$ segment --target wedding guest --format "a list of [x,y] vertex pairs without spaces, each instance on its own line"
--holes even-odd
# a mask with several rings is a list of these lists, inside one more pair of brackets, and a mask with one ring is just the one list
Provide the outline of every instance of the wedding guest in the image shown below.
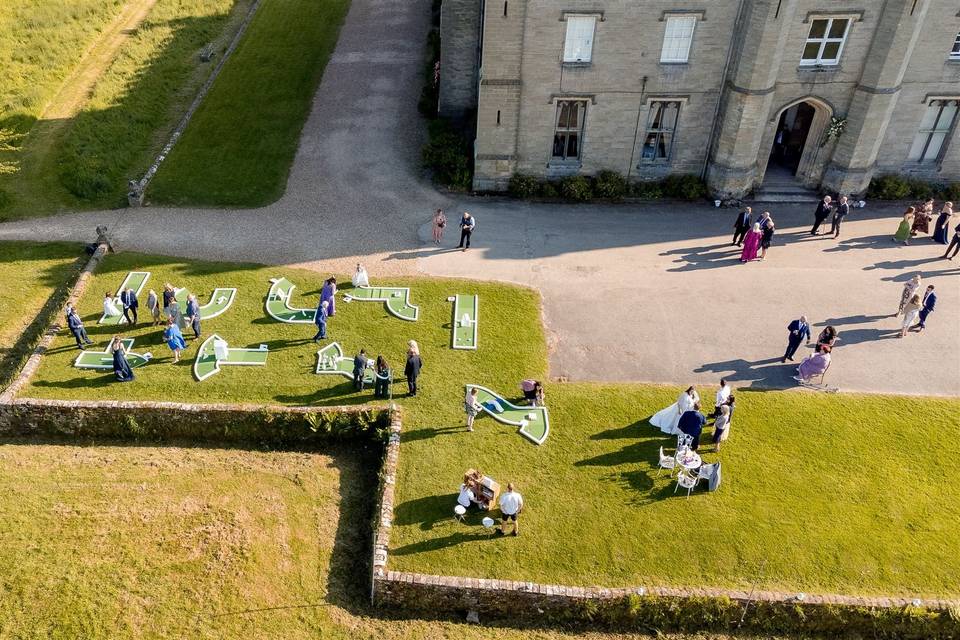
[[831,349],[833,348],[838,336],[837,330],[832,326],[828,326],[819,334],[815,348],[817,352],[822,351],[825,346]]
[[366,355],[365,350],[361,349],[358,354],[354,357],[353,366],[353,372],[354,389],[357,391],[362,391],[364,387],[365,378],[369,360]]
[[713,415],[714,418],[718,417],[721,412],[721,407],[725,406],[732,392],[732,390],[725,379],[720,379],[720,387],[715,396],[715,407]]
[[691,449],[695,451],[699,448],[699,442],[703,427],[706,423],[706,418],[700,410],[700,405],[698,401],[690,410],[684,412],[680,417],[678,424],[678,429],[683,433],[692,437]]
[[759,223],[754,223],[752,230],[747,233],[744,243],[740,258],[740,262],[747,262],[756,259],[762,236]]
[[201,327],[200,306],[195,295],[193,294],[188,295],[186,310],[186,319],[189,325],[192,329],[196,340],[201,336]]
[[389,366],[383,355],[378,355],[375,367],[375,380],[374,395],[378,398],[388,398],[390,385],[392,381],[392,374]]
[[330,277],[325,281],[321,291],[321,301],[328,301],[328,316],[331,317],[335,316],[335,298],[337,291],[337,282],[335,277]]
[[519,527],[518,518],[524,506],[523,499],[520,493],[516,491],[513,483],[508,483],[506,492],[499,497],[499,504],[502,516],[501,526],[498,531],[501,535],[505,534],[504,527],[508,521],[513,521],[513,526],[512,536],[519,536]]
[[729,434],[730,420],[730,406],[724,404],[719,407],[720,412],[715,421],[713,437],[712,441],[715,446],[714,451],[719,452],[721,447],[721,443],[726,440]]
[[320,339],[326,339],[327,328],[328,312],[327,313],[328,303],[326,300],[322,300],[319,305],[315,313],[315,317],[314,322],[318,329],[318,330],[312,340],[317,343]]
[[474,489],[473,479],[467,474],[464,475],[464,480],[459,489],[457,500],[458,504],[468,509],[472,506],[477,504],[476,495]]
[[476,219],[468,212],[464,212],[460,222],[461,234],[460,241],[458,247],[465,251],[470,248],[471,237],[476,225]]
[[106,292],[103,302],[103,311],[105,316],[109,317],[113,317],[122,315],[121,311],[117,307],[114,298],[110,292]]
[[112,352],[113,364],[113,370],[117,381],[122,382],[132,381],[134,377],[132,370],[126,358],[126,352],[123,344],[119,336],[114,336],[111,341],[110,350]]
[[157,326],[161,320],[161,315],[160,302],[158,296],[154,290],[149,289],[146,305],[149,312],[151,314],[152,322],[151,326]]
[[917,210],[912,224],[910,234],[912,238],[920,233],[929,234],[929,224],[933,216],[934,200],[931,198],[925,201]]
[[788,360],[793,361],[793,357],[804,339],[809,342],[811,336],[808,322],[806,316],[801,315],[799,319],[792,321],[787,328],[789,332],[788,339],[788,346],[781,360],[784,364]]
[[174,355],[174,363],[179,362],[182,350],[186,348],[186,344],[182,334],[180,328],[173,316],[168,318],[167,325],[164,331],[163,336],[164,340]]
[[903,312],[904,308],[912,296],[916,293],[918,293],[922,284],[922,279],[920,274],[915,274],[909,281],[904,284],[898,309],[897,313],[893,316],[898,316]]
[[731,245],[742,246],[745,237],[750,228],[751,228],[752,208],[747,205],[739,214],[734,225],[734,233]]
[[356,270],[352,278],[352,285],[355,287],[369,287],[369,280],[367,272],[361,263],[357,263]]
[[907,333],[917,320],[922,306],[922,300],[920,294],[913,294],[903,309],[903,319],[901,327],[901,331],[899,337],[905,337]]
[[928,285],[921,302],[921,308],[918,317],[919,319],[918,332],[922,332],[925,328],[925,322],[930,313],[932,313],[935,309],[937,298],[934,285]]
[[407,379],[408,388],[408,392],[411,397],[416,397],[418,389],[418,380],[423,364],[416,342],[411,340],[411,347],[408,351],[404,372]]
[[904,213],[902,219],[892,240],[895,242],[901,242],[905,245],[909,245],[909,241],[911,234],[911,229],[915,214],[915,208],[911,206]]
[[822,224],[830,215],[833,209],[831,196],[826,195],[818,204],[815,214],[815,221],[813,226],[810,231],[810,235],[819,235],[819,229]]
[[821,376],[821,380],[830,365],[832,356],[829,347],[824,350],[817,352],[803,360],[798,368],[798,375],[794,379],[808,384],[815,376]]
[[409,340],[408,343],[407,355],[420,355],[420,352],[418,344],[415,340]]
[[472,387],[467,392],[465,397],[464,408],[466,415],[466,421],[467,431],[472,432],[475,418],[481,409],[478,399],[478,388]]
[[134,325],[137,323],[139,302],[135,292],[132,288],[128,288],[120,293],[120,301],[123,308],[123,314],[128,323]]
[[[954,229],[954,233],[951,241],[945,253],[942,257],[952,261],[960,251],[960,223]],[[952,249],[953,251],[953,255],[949,255]]]
[[947,246],[948,242],[949,227],[953,211],[953,203],[948,201],[944,203],[935,225],[935,229],[933,235],[933,241]]
[[842,223],[844,219],[849,213],[849,206],[847,196],[841,196],[839,199],[839,203],[833,215],[831,231],[834,235],[834,239],[839,238]]
[[174,287],[169,283],[165,283],[163,288],[162,297],[162,305],[164,317],[168,317],[173,314],[170,313],[170,306],[175,300],[176,293]]
[[438,208],[433,218],[433,241],[437,244],[441,243],[447,221],[446,217],[442,209]]
[[72,305],[66,305],[66,320],[68,328],[76,340],[77,346],[80,349],[87,345],[93,344],[93,340],[90,340],[80,317]]
[[179,302],[175,298],[170,304],[168,309],[169,311],[169,316],[173,318],[181,332],[186,329],[188,325],[185,317],[180,307]]
[[773,220],[766,211],[766,215],[765,222],[761,224],[760,254],[759,255],[761,261],[765,260],[766,253],[772,243],[772,239],[775,231],[775,225]]

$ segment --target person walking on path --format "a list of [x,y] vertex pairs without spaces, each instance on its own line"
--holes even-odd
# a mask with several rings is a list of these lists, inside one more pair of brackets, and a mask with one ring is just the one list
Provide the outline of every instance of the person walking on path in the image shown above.
[[847,196],[841,196],[839,199],[839,203],[834,212],[832,220],[831,232],[833,233],[834,239],[839,238],[841,226],[844,219],[849,213],[849,206]]
[[915,208],[911,206],[904,213],[902,219],[892,240],[895,242],[901,242],[905,245],[909,245],[909,241],[911,234],[911,228],[915,213]]
[[201,325],[200,308],[196,296],[193,294],[189,294],[186,307],[186,317],[188,322],[194,333],[195,340],[199,338],[201,334]]
[[435,213],[433,219],[433,225],[432,230],[434,243],[439,245],[442,240],[447,221],[446,217],[442,209],[438,208]]
[[315,318],[314,322],[318,329],[318,330],[313,339],[314,343],[322,339],[326,339],[328,312],[327,314],[328,302],[324,300],[320,302],[315,313]]
[[[960,223],[954,228],[954,232],[952,240],[945,253],[942,257],[952,261],[960,251]],[[949,255],[952,249],[953,251],[953,255]]]
[[182,350],[186,348],[186,343],[179,327],[175,319],[171,315],[168,319],[166,328],[163,334],[164,341],[174,354],[174,364],[179,362]]
[[466,423],[467,431],[473,432],[474,421],[481,409],[478,399],[478,391],[475,387],[469,389],[466,394],[464,405],[464,409],[466,414]]
[[894,315],[895,317],[903,313],[904,308],[913,295],[919,292],[922,283],[922,279],[920,275],[916,273],[909,281],[904,284],[899,305],[898,310]]
[[820,234],[819,229],[822,224],[830,215],[833,209],[831,196],[826,195],[818,204],[815,214],[815,222],[809,234],[815,236]]
[[335,299],[337,291],[337,282],[335,277],[330,277],[325,281],[321,291],[321,303],[325,300],[328,304],[327,308],[329,317],[335,316]]
[[423,365],[419,350],[415,342],[411,340],[411,348],[408,350],[404,373],[407,380],[409,396],[416,398],[418,390],[418,379]]
[[377,398],[388,398],[390,385],[392,381],[392,374],[389,366],[383,355],[378,355],[375,367],[375,377],[374,396]]
[[129,324],[134,325],[138,322],[138,312],[139,302],[135,291],[131,288],[128,289],[120,293],[120,299],[123,309],[123,314]]
[[918,207],[912,224],[910,233],[911,237],[916,236],[920,233],[929,234],[929,224],[933,216],[934,200],[931,198],[926,200],[923,204]]
[[518,518],[524,506],[522,495],[516,491],[513,483],[508,483],[506,492],[499,497],[499,505],[502,516],[501,527],[497,530],[500,535],[505,535],[505,525],[512,520],[513,526],[512,536],[519,536],[519,525]]
[[66,319],[68,328],[76,340],[77,346],[80,349],[87,345],[93,344],[93,342],[88,336],[84,326],[80,317],[72,305],[67,305],[66,310]]
[[953,203],[948,201],[944,203],[935,225],[933,236],[934,242],[944,245],[948,244],[949,225],[953,214]]
[[917,320],[922,305],[921,294],[914,294],[907,303],[903,310],[903,314],[904,318],[902,322],[901,329],[899,337],[904,337]]
[[112,352],[113,368],[116,380],[120,382],[128,382],[133,380],[135,376],[126,358],[126,354],[124,346],[119,336],[113,336],[110,347],[110,351]]
[[151,314],[152,320],[151,326],[157,326],[161,320],[161,315],[160,302],[158,296],[154,290],[149,289],[146,305],[149,312]]
[[928,285],[921,302],[921,308],[919,312],[919,319],[918,332],[922,332],[925,328],[925,322],[930,313],[932,313],[935,309],[937,298],[934,285]]
[[789,332],[788,339],[788,346],[781,360],[784,364],[787,360],[794,361],[793,357],[801,344],[805,339],[808,343],[811,337],[810,328],[806,316],[801,315],[799,319],[792,321],[787,328]]
[[760,223],[754,223],[752,230],[746,234],[740,260],[743,263],[754,260],[757,256],[758,249],[762,238],[762,233],[760,229]]
[[742,246],[745,237],[752,225],[752,208],[747,205],[739,214],[735,222],[733,238],[730,245]]
[[764,220],[761,224],[761,232],[759,257],[761,261],[765,260],[767,251],[771,245],[775,230],[775,224],[769,212],[764,212],[765,216]]
[[464,212],[460,222],[461,233],[460,240],[458,247],[465,251],[470,248],[472,233],[476,225],[476,219],[468,212]]
[[364,379],[366,374],[366,370],[369,362],[364,349],[361,348],[358,354],[354,357],[353,366],[354,389],[357,391],[362,391],[364,387]]

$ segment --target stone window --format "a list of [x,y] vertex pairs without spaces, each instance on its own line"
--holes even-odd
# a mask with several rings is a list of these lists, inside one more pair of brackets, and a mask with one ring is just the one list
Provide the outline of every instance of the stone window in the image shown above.
[[830,66],[838,64],[851,23],[851,18],[820,18],[812,20],[810,28],[802,54],[801,65],[808,66]]
[[649,108],[647,125],[641,155],[641,162],[667,162],[671,159],[674,136],[681,105],[680,101],[652,101]]
[[955,40],[949,57],[952,60],[960,60],[960,33],[958,33]]
[[678,15],[666,16],[666,22],[660,62],[665,63],[687,63],[697,18],[696,16]]
[[954,124],[960,104],[960,100],[954,99],[936,99],[929,102],[918,131],[908,155],[909,160],[921,163],[935,163],[939,158],[945,142]]
[[589,63],[592,58],[592,49],[596,19],[596,16],[583,16],[571,15],[566,18],[567,23],[564,49],[563,62],[568,63]]
[[552,154],[553,160],[579,161],[582,145],[584,119],[586,108],[586,102],[579,100],[559,100],[557,104],[557,112]]

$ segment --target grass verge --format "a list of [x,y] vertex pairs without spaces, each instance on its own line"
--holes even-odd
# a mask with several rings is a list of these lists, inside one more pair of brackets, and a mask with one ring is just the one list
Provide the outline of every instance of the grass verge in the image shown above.
[[[725,481],[719,493],[675,497],[670,479],[655,472],[658,448],[672,443],[645,422],[652,413],[674,401],[679,389],[638,385],[552,384],[546,389],[552,428],[547,444],[536,448],[510,428],[482,417],[474,434],[463,431],[463,383],[474,382],[515,397],[520,378],[546,376],[546,352],[536,293],[516,287],[463,281],[399,279],[378,284],[412,285],[412,301],[421,306],[419,323],[407,323],[388,316],[380,303],[339,303],[328,330],[350,355],[363,345],[371,354],[384,353],[398,371],[407,338],[419,340],[425,363],[420,397],[400,400],[406,411],[390,565],[392,569],[569,584],[616,586],[643,583],[779,589],[792,591],[955,596],[960,594],[960,543],[949,531],[960,518],[960,489],[948,479],[959,448],[949,434],[960,421],[960,400],[779,392],[741,391],[730,440],[721,454],[704,453],[707,461],[722,461]],[[293,306],[315,306],[322,275],[281,268],[193,262],[122,253],[105,260],[79,309],[91,325],[100,314],[101,291],[114,290],[129,269],[151,270],[150,287],[169,281],[206,295],[216,286],[238,286],[238,299],[227,313],[206,323],[205,332],[217,332],[235,347],[268,344],[271,352],[266,368],[233,367],[200,384],[191,379],[192,346],[184,363],[173,365],[156,329],[142,326],[125,332],[158,356],[130,384],[112,384],[111,375],[79,371],[70,366],[76,352],[67,336],[60,337],[24,396],[81,399],[274,402],[294,404],[347,404],[371,400],[371,392],[354,393],[348,379],[313,375],[316,358],[311,325],[282,325],[264,317],[263,302],[270,276],[286,275],[299,287]],[[461,473],[476,466],[502,482],[515,481],[528,500],[522,537],[492,540],[473,515],[465,528],[450,518]],[[450,294],[477,293],[480,297],[480,350],[474,353],[450,350]],[[92,326],[91,335],[103,346],[112,331]]]
[[349,0],[283,0],[263,3],[244,37],[169,157],[160,168],[146,196],[153,202],[223,206],[260,206],[274,201],[282,195],[304,123],[327,62],[335,46],[340,27],[349,7]]
[[0,241],[0,280],[3,284],[5,301],[0,306],[0,390],[8,384],[28,355],[33,345],[45,329],[67,293],[67,288],[74,280],[86,257],[77,243],[33,243]]

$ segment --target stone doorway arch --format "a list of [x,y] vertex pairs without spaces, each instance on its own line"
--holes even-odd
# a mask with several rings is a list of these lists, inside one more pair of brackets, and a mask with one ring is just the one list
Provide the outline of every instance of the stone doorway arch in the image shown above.
[[832,105],[822,99],[812,96],[807,96],[784,103],[768,121],[758,164],[762,172],[761,184],[768,180],[781,180],[789,174],[795,182],[810,188],[818,188],[830,156],[831,145],[821,146],[834,111]]

